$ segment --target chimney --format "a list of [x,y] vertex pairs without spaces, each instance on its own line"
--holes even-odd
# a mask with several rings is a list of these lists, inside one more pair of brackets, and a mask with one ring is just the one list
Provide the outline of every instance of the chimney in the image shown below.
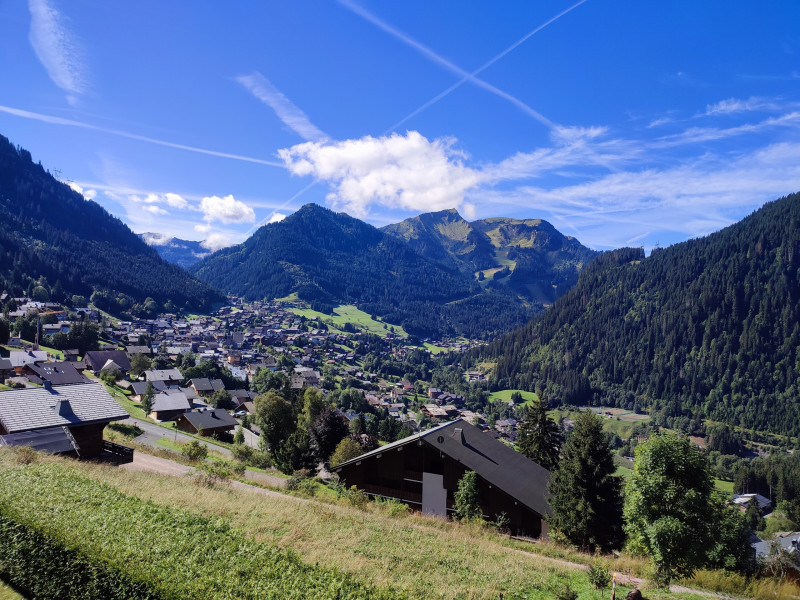
[[71,408],[69,400],[57,400],[54,407],[56,414],[62,417],[68,417],[74,414]]
[[456,439],[459,439],[462,445],[466,445],[465,437],[464,436],[463,429],[461,428],[455,428],[452,437]]
[[45,380],[43,383],[43,387],[44,389],[52,392],[52,382],[48,380]]

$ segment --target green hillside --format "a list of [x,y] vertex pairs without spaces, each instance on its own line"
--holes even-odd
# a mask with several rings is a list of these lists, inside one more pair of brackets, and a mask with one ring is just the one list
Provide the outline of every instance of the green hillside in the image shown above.
[[541,391],[550,401],[580,404],[597,403],[629,409],[650,409],[657,424],[671,425],[703,418],[735,425],[793,435],[800,435],[800,395],[797,390],[800,364],[800,195],[794,194],[768,204],[739,223],[711,235],[658,250],[646,258],[641,249],[622,249],[601,255],[582,272],[577,285],[537,319],[470,356],[472,360],[497,360],[492,383],[497,389],[518,388]]
[[547,222],[539,219],[522,220],[506,218],[493,218],[468,222],[453,209],[439,212],[423,214],[383,228],[385,232],[404,240],[415,250],[429,258],[479,280],[481,287],[515,297],[520,297],[536,303],[550,304],[574,284],[581,270],[598,253],[583,246],[574,238],[563,235]]
[[91,297],[99,308],[114,313],[144,309],[145,301],[150,297],[160,308],[167,304],[177,309],[208,310],[213,303],[224,300],[220,293],[193,278],[182,269],[163,260],[125,225],[95,202],[87,200],[53,177],[39,164],[34,163],[29,152],[14,145],[0,135],[0,222],[0,291],[6,290],[13,296],[20,296],[25,292],[40,299],[49,299],[60,302],[74,295]]
[[541,308],[508,295],[482,289],[473,278],[416,252],[406,243],[350,216],[309,204],[280,222],[264,226],[242,244],[219,251],[189,269],[198,277],[211,285],[249,300],[283,297],[295,293],[315,310],[330,314],[335,306],[352,304],[368,314],[381,317],[384,321],[401,325],[406,332],[419,336],[452,334],[473,337],[489,337],[521,325]]

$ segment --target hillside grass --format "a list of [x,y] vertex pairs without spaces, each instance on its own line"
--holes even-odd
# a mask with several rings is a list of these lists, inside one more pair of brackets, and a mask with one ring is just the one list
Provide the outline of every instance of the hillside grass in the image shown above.
[[0,600],[25,600],[25,598],[14,590],[14,589],[6,584],[0,579]]
[[350,323],[363,331],[384,337],[391,332],[389,328],[394,327],[394,334],[404,338],[408,335],[401,326],[373,319],[369,314],[352,305],[340,305],[333,309],[333,316],[307,308],[290,308],[290,311],[299,316],[303,316],[309,319],[318,319],[330,327],[340,331],[344,331],[344,324]]
[[[100,497],[82,495],[98,483],[125,497],[147,502],[142,506],[132,501],[131,507],[144,506],[165,507],[221,520],[232,529],[231,536],[242,532],[248,540],[283,550],[294,550],[307,565],[317,565],[324,570],[341,570],[381,590],[393,587],[413,598],[455,598],[496,599],[503,592],[505,599],[549,599],[568,584],[578,590],[581,600],[601,597],[590,586],[584,570],[560,561],[581,555],[546,544],[521,543],[477,525],[461,525],[413,514],[391,516],[388,509],[369,502],[365,510],[333,503],[326,503],[275,493],[266,496],[226,485],[200,486],[191,478],[172,478],[149,473],[128,471],[102,465],[70,462],[65,459],[41,457],[52,473],[74,473],[70,481],[90,481],[73,488],[73,503],[82,497],[92,497],[95,505],[102,505]],[[0,451],[0,477],[8,470],[41,469],[38,465],[16,466],[11,451]],[[49,502],[63,514],[65,502],[59,494],[39,497],[40,511]],[[117,523],[132,522],[141,523],[142,516],[133,512],[125,517],[117,513]],[[654,591],[647,596],[654,599],[675,597]],[[139,534],[130,537],[130,544],[143,543],[144,537]],[[150,549],[131,548],[132,553]],[[82,535],[92,535],[89,528]]]
[[522,395],[523,402],[514,406],[525,406],[529,405],[533,402],[538,402],[540,397],[534,392],[530,392],[522,390],[508,389],[491,393],[489,397],[491,401],[498,401],[509,402],[513,393],[518,392]]

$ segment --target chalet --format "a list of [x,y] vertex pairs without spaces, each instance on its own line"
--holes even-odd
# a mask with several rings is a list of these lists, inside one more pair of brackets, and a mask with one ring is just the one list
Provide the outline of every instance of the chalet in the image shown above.
[[72,362],[45,362],[43,363],[30,364],[25,367],[25,372],[39,379],[38,384],[46,380],[55,386],[74,384],[87,382],[86,377],[76,369]]
[[87,351],[85,355],[84,360],[89,368],[96,373],[101,371],[109,360],[115,362],[121,372],[128,372],[131,366],[129,358],[125,351],[119,350],[106,350],[102,351]]
[[6,358],[0,358],[0,383],[7,378],[13,376],[14,372],[11,361]]
[[204,397],[210,396],[215,392],[224,389],[224,383],[219,379],[196,378],[191,380],[191,386],[199,396]]
[[177,427],[191,433],[198,433],[204,436],[227,432],[231,431],[238,425],[238,421],[223,409],[200,409],[191,411],[181,414],[177,419]]
[[493,520],[503,513],[507,516],[513,534],[539,537],[547,533],[545,518],[550,512],[547,490],[550,472],[521,454],[496,441],[462,419],[453,421],[389,444],[332,468],[347,486],[356,486],[372,496],[399,500],[427,514],[446,516],[454,511],[454,496],[460,479],[469,469],[477,473],[481,506],[484,517]]
[[11,351],[9,354],[9,360],[13,369],[14,369],[17,374],[22,374],[27,365],[48,361],[48,353],[45,351],[22,351]]
[[109,422],[128,418],[128,413],[120,407],[101,383],[86,383],[52,387],[47,382],[46,387],[21,389],[0,392],[0,445],[27,445],[37,449],[56,453],[73,452],[82,458],[98,457],[103,453],[103,429]]
[[191,409],[190,403],[183,391],[168,389],[155,395],[151,412],[154,418],[159,421],[167,421],[176,419],[182,414]]
[[165,383],[161,381],[146,382],[142,381],[133,381],[131,387],[132,394],[131,399],[140,403],[142,394],[145,392],[148,383],[152,383],[154,392],[158,393],[163,391],[168,388]]
[[732,502],[739,507],[742,511],[746,511],[747,507],[752,501],[756,502],[760,511],[765,514],[772,509],[772,503],[770,499],[763,496],[763,495],[755,493],[750,493],[746,494],[735,495]]
[[153,370],[148,370],[144,372],[145,380],[154,382],[159,381],[164,382],[169,387],[174,387],[179,385],[179,383],[183,381],[183,376],[177,368],[171,368],[173,369]]

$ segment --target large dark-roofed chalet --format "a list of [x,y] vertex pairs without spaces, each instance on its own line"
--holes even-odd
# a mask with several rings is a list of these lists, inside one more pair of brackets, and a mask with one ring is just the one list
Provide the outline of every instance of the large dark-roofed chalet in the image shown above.
[[483,517],[493,520],[504,512],[513,534],[540,537],[547,532],[544,518],[550,511],[547,499],[547,486],[550,475],[549,471],[463,420],[456,420],[384,446],[332,468],[347,486],[355,485],[372,496],[397,499],[424,513],[443,516],[452,514],[458,481],[468,469],[477,472]]

